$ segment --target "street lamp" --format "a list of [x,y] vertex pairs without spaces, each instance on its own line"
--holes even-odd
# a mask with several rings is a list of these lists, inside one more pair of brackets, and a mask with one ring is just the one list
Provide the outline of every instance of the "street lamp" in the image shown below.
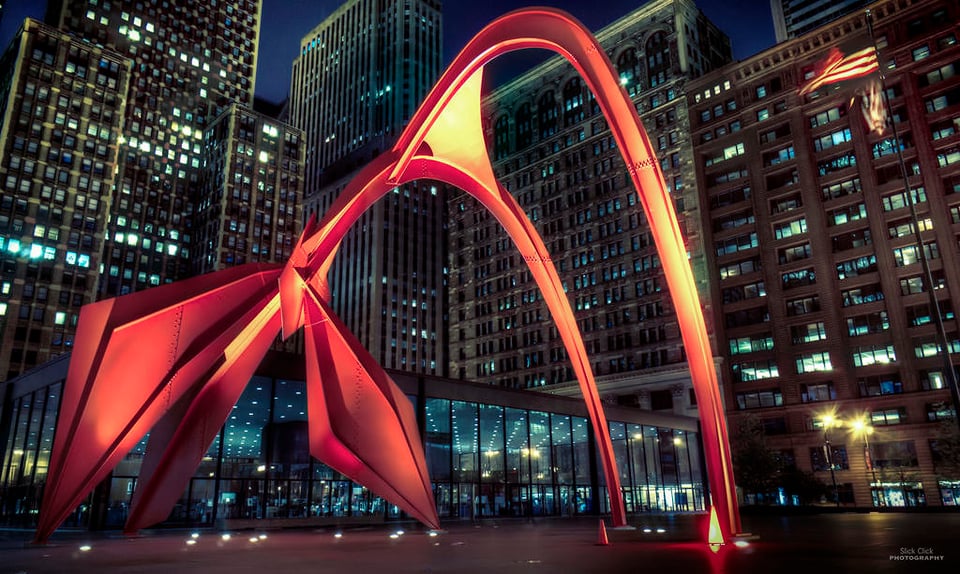
[[865,422],[865,417],[854,420],[852,426],[854,434],[858,434],[862,436],[864,444],[864,452],[865,466],[870,470],[872,477],[872,486],[877,489],[877,505],[881,507],[885,506],[885,495],[882,487],[877,481],[876,469],[873,463],[868,437],[874,432],[874,428]]
[[827,461],[829,466],[836,507],[840,506],[837,483],[835,473],[835,467],[833,459],[833,452],[828,433],[830,427],[840,425],[840,421],[836,419],[833,414],[825,414],[822,419],[824,434],[824,444],[827,456]]

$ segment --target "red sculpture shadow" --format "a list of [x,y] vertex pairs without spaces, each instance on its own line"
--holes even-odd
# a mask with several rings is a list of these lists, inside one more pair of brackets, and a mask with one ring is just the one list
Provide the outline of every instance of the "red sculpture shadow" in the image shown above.
[[561,54],[578,70],[595,96],[627,165],[655,239],[669,289],[674,301],[699,405],[713,507],[718,514],[724,541],[740,531],[726,428],[702,312],[673,207],[646,133],[610,62],[589,31],[562,10],[535,8],[509,13],[487,26],[464,48],[428,96],[392,149],[375,159],[353,179],[318,225],[309,222],[286,266],[244,266],[83,307],[63,400],[36,538],[44,542],[87,493],[102,480],[147,431],[152,431],[126,528],[131,532],[165,519],[277,333],[286,337],[302,326],[306,329],[308,373],[307,390],[311,453],[334,469],[363,484],[434,529],[439,526],[421,444],[410,402],[327,306],[326,275],[340,241],[364,211],[392,188],[417,179],[439,180],[463,189],[489,209],[508,232],[536,279],[572,362],[594,428],[610,497],[613,526],[627,523],[608,426],[573,312],[543,241],[514,198],[495,179],[482,135],[480,101],[483,66],[501,54],[523,48],[545,48]]

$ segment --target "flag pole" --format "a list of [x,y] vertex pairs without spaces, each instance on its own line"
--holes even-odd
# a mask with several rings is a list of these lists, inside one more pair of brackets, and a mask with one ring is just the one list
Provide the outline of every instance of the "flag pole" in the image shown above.
[[886,90],[884,68],[874,34],[872,14],[869,8],[865,10],[867,28],[872,44],[877,56],[877,66],[881,89],[881,97],[886,115],[889,119],[896,153],[912,222],[913,232],[918,251],[918,255],[922,268],[921,283],[928,295],[930,308],[935,321],[937,342],[943,362],[944,376],[950,391],[955,414],[954,419],[960,426],[960,386],[958,386],[957,374],[953,366],[949,344],[939,303],[936,297],[932,272],[924,248],[916,205],[909,183],[909,174],[904,160],[900,138]]

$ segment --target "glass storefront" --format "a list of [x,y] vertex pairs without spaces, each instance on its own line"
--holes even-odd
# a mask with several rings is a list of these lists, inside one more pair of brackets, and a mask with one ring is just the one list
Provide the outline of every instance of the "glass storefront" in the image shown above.
[[6,442],[0,475],[0,491],[2,495],[0,502],[0,516],[6,524],[18,526],[32,526],[36,521],[43,484],[45,483],[59,408],[62,383],[58,382],[13,399],[9,412],[9,426],[6,430]]
[[[441,398],[425,393],[423,400],[410,396],[423,424],[426,459],[440,519],[468,519],[533,516],[569,516],[610,511],[591,428],[586,418],[574,414],[526,409],[489,403]],[[309,456],[305,382],[256,376],[250,382],[165,524],[169,526],[210,526],[271,519],[324,521],[347,517],[387,520],[404,518],[397,508]],[[633,422],[611,421],[611,433],[628,513],[660,511],[702,511],[704,507],[701,466],[697,433]],[[61,385],[57,383],[14,400],[0,482],[2,523],[24,526],[34,525],[53,438]],[[127,517],[147,441],[145,437],[72,516],[65,525],[120,529]]]

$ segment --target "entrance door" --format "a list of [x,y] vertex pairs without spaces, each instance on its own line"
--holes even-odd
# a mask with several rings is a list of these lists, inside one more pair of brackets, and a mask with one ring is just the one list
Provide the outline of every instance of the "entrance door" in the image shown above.
[[556,499],[553,487],[552,485],[540,485],[536,484],[531,486],[531,514],[534,516],[541,516],[554,515],[558,513],[555,507]]

